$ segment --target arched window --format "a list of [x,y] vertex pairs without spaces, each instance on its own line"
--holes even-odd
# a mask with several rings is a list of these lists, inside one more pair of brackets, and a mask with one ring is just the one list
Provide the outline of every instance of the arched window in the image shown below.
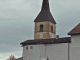
[[43,25],[41,23],[40,28],[40,32],[43,32]]
[[53,26],[51,26],[51,31],[53,34]]

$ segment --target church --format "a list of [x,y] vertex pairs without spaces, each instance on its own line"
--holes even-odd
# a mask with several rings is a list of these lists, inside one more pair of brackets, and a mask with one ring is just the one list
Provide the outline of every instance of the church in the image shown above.
[[18,60],[80,60],[80,23],[69,32],[68,35],[72,36],[71,37],[67,37],[59,38],[59,35],[56,35],[56,22],[53,17],[50,11],[49,4],[49,0],[43,0],[42,7],[40,12],[34,21],[35,23],[34,39],[32,40],[27,40],[23,42],[20,43],[23,48],[23,56],[21,58],[15,59]]

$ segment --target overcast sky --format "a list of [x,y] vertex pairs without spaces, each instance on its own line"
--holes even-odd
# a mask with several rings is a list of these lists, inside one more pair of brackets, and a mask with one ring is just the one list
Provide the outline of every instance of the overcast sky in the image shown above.
[[[0,0],[0,60],[5,60],[12,54],[13,56],[14,54],[16,58],[21,57],[22,55],[22,48],[20,44],[22,42],[28,39],[34,39],[34,22],[33,22],[36,17],[39,13],[41,9],[42,1],[43,0]],[[50,6],[50,10],[54,18],[57,23],[56,27],[57,27],[56,32],[59,36],[60,34],[60,37],[66,37],[68,36],[67,33],[78,24],[80,23],[80,0],[49,0]]]

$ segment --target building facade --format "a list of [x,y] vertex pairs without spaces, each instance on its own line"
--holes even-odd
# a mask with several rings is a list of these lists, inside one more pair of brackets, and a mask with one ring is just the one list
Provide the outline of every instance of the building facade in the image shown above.
[[42,44],[32,45],[28,45],[23,47],[23,60],[68,60],[68,43],[61,43],[57,44]]
[[51,14],[49,6],[49,1],[47,0],[43,0],[42,6],[41,10],[39,14],[34,21],[35,23],[34,39],[32,40],[27,40],[23,42],[19,43],[22,45],[23,49],[23,57],[22,57],[19,59],[26,60],[80,60],[80,24],[79,24],[68,33],[68,35],[71,35],[71,37],[67,37],[61,38],[57,37],[56,39],[56,23],[54,19]]
[[56,23],[50,11],[49,5],[49,1],[47,0],[43,0],[42,7],[40,12],[34,21],[35,22],[35,26],[34,39],[46,39],[55,38],[56,34]]
[[71,35],[71,40],[72,42],[70,44],[70,48],[69,46],[70,50],[69,49],[70,53],[69,51],[70,59],[71,60],[80,60],[80,22],[78,25],[71,30],[68,34],[69,35]]

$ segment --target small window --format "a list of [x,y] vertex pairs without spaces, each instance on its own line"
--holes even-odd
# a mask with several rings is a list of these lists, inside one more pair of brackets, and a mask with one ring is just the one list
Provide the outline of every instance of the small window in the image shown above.
[[30,48],[31,49],[33,49],[32,45]]
[[28,50],[28,47],[26,47],[26,50]]
[[53,26],[51,26],[51,31],[53,34]]
[[40,32],[43,32],[43,25],[41,23],[40,28]]

